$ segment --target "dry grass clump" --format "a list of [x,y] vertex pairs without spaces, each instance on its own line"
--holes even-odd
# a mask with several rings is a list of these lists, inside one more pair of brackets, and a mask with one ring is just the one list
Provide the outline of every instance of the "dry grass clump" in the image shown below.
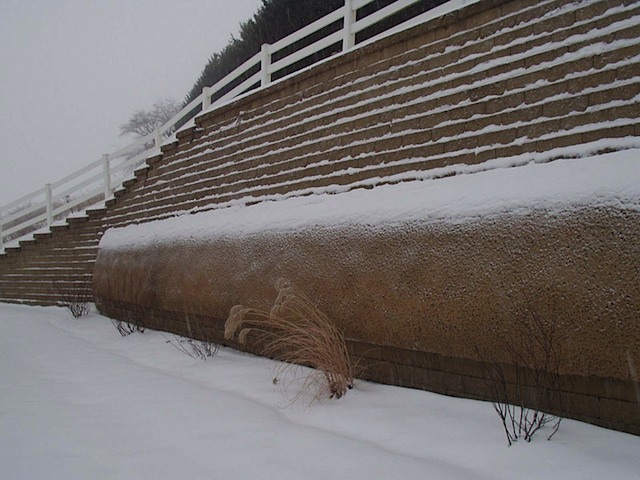
[[237,334],[239,343],[246,344],[248,334],[256,334],[256,345],[264,355],[286,362],[285,368],[295,365],[304,365],[313,369],[304,379],[302,386],[292,400],[293,402],[307,392],[311,392],[316,400],[327,394],[331,398],[341,398],[353,385],[354,372],[342,332],[303,293],[287,282],[281,281],[277,283],[278,295],[270,312],[239,305],[233,306],[225,325],[225,339],[231,339]]

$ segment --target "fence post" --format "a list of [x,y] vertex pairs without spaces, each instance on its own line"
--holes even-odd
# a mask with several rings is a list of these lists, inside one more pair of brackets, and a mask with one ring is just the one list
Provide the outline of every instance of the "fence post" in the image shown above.
[[154,135],[155,133],[154,143],[156,148],[160,148],[161,146],[162,141],[162,137],[160,133],[160,129],[159,128],[155,130]]
[[46,206],[47,226],[50,227],[53,223],[53,210],[52,193],[51,184],[47,183],[49,184],[45,184],[45,202]]
[[0,217],[0,248],[2,248],[4,244],[4,240],[2,231],[3,229],[3,221]]
[[202,89],[203,98],[202,103],[202,111],[204,111],[208,109],[211,105],[211,96],[210,87],[206,86]]
[[343,30],[343,40],[342,51],[346,51],[349,50],[355,46],[355,35],[352,31],[352,26],[356,20],[356,11],[353,10],[352,4],[352,0],[345,0],[345,12]]
[[111,186],[110,163],[109,154],[103,154],[102,158],[103,168],[103,176],[104,198],[105,202],[111,195]]
[[269,68],[271,63],[271,55],[269,50],[270,44],[261,44],[261,86],[264,87],[271,83],[271,76],[269,72]]

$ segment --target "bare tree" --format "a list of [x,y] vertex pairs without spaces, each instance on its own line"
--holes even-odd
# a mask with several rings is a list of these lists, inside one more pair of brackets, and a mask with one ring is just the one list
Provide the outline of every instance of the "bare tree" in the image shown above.
[[179,111],[181,107],[173,98],[167,97],[156,102],[150,110],[139,110],[133,113],[127,122],[120,126],[121,136],[132,134],[138,137],[143,137],[153,132],[169,120]]

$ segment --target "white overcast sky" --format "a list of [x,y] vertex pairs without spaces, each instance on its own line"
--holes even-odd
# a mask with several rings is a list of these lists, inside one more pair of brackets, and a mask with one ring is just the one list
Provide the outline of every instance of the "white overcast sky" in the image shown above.
[[159,99],[169,96],[181,101],[196,81],[211,54],[223,48],[233,34],[238,35],[240,23],[253,16],[262,0],[0,0],[0,206],[58,179],[127,143],[119,134],[119,128],[135,110],[148,109]]

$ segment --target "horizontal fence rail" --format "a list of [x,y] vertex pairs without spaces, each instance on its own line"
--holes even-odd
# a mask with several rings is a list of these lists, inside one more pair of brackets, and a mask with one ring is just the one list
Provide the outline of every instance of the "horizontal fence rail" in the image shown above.
[[[159,153],[161,144],[173,134],[176,129],[188,127],[196,116],[251,91],[268,86],[277,78],[288,76],[310,65],[305,65],[296,69],[295,65],[331,47],[335,48],[336,52],[345,52],[356,47],[356,34],[402,11],[421,0],[399,0],[358,19],[358,11],[375,0],[345,0],[345,5],[273,44],[264,44],[259,52],[215,84],[204,88],[201,94],[157,130],[114,152],[109,154],[51,184],[47,185],[0,208],[0,250],[20,239],[41,229],[46,232],[56,222],[62,221],[73,214],[84,215],[84,211],[105,202],[149,157]],[[452,0],[410,20],[367,39],[366,43],[408,27],[448,13],[467,4],[475,3],[480,0]],[[342,28],[292,52],[287,53],[296,42],[300,42],[341,20]]]

